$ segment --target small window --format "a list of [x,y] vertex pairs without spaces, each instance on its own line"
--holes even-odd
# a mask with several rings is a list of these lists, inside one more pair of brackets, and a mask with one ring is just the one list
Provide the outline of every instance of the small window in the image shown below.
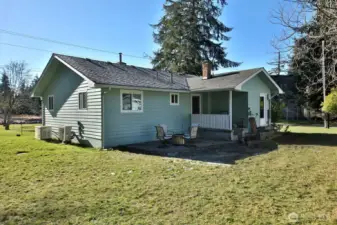
[[264,118],[264,113],[265,115],[264,111],[265,113],[265,98],[264,100],[265,97],[264,96],[260,96],[260,118]]
[[143,92],[139,91],[128,91],[124,90],[126,91],[121,91],[121,112],[143,112]]
[[48,96],[48,109],[50,110],[54,110],[54,96]]
[[79,93],[79,109],[87,109],[87,92],[81,92],[83,93]]
[[179,94],[177,93],[171,93],[170,96],[170,105],[179,105]]

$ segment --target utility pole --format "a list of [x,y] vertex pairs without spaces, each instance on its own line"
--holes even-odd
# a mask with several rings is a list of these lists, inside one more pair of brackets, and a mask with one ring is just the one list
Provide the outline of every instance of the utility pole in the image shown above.
[[278,69],[278,74],[276,75],[280,75],[281,73],[281,53],[279,50],[278,55],[278,67],[277,71]]
[[325,101],[326,93],[326,86],[325,71],[325,42],[323,39],[322,44],[322,71],[323,87],[323,101]]
[[[325,102],[326,96],[326,82],[325,65],[325,42],[323,39],[322,44],[322,72],[323,88],[323,102]],[[329,129],[329,114],[323,112],[324,122],[324,127]]]

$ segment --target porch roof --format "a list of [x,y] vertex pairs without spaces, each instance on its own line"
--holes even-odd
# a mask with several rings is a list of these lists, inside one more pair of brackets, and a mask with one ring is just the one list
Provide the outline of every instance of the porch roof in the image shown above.
[[280,94],[283,93],[282,89],[278,86],[274,80],[270,78],[270,77],[264,68],[253,68],[255,69],[244,70],[226,73],[219,74],[215,75],[210,78],[205,80],[200,77],[195,77],[187,78],[188,83],[191,91],[199,92],[202,91],[206,91],[229,90],[241,90],[242,85],[249,80],[260,73],[265,75],[266,81],[273,86],[273,88],[277,89]]

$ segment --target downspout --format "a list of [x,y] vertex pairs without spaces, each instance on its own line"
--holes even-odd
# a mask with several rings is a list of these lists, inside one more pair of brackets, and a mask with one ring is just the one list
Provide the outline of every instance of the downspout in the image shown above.
[[42,121],[42,126],[45,126],[45,108],[44,104],[43,99],[44,98],[40,97],[41,105],[41,113],[42,119],[41,117]]
[[232,121],[233,123],[232,114],[232,90],[230,90],[229,93],[229,116],[230,120],[229,127],[231,131],[233,128],[233,126]]
[[104,149],[105,145],[104,141],[104,137],[105,131],[104,133],[105,129],[104,131],[105,128],[104,123],[105,122],[104,117],[104,92],[102,88],[101,91],[101,141],[102,139],[101,144],[101,148]]

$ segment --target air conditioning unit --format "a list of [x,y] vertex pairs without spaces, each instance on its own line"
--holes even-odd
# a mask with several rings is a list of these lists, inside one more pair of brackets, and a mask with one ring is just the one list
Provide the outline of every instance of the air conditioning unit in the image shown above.
[[63,142],[64,136],[64,127],[58,127],[58,131],[57,135],[58,133],[57,137],[59,140]]
[[70,142],[72,137],[72,126],[64,126],[64,136],[63,141],[66,142]]
[[65,126],[63,127],[59,127],[58,130],[58,139],[62,141],[63,142],[69,142],[71,141],[72,133],[72,127],[70,126]]
[[52,128],[49,126],[36,126],[35,129],[35,138],[39,140],[48,140],[52,138]]

